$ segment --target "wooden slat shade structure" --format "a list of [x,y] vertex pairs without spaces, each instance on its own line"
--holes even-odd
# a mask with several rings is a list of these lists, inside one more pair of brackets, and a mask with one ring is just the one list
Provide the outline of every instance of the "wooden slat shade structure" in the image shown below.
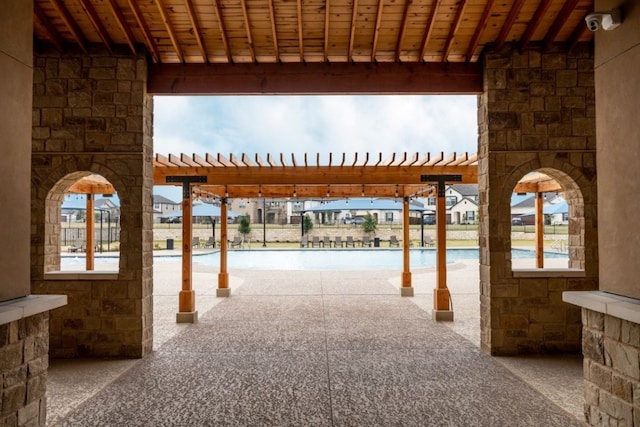
[[[154,161],[154,185],[168,185],[166,176],[206,176],[206,183],[194,185],[194,191],[213,197],[224,198],[293,197],[294,191],[297,198],[352,197],[381,197],[397,198],[425,196],[432,186],[419,180],[422,174],[457,174],[462,176],[462,183],[477,183],[477,155],[465,153],[446,156],[442,153],[437,155],[403,154],[399,156],[395,154],[385,158],[381,153],[374,155],[366,154],[358,159],[358,154],[335,156],[330,152],[327,163],[321,163],[319,153],[315,156],[304,155],[302,161],[294,155],[267,156],[266,163],[257,154],[253,160],[245,154],[238,156],[232,154],[228,158],[221,154],[200,156],[172,155],[156,154]],[[315,165],[310,159],[315,158]]]

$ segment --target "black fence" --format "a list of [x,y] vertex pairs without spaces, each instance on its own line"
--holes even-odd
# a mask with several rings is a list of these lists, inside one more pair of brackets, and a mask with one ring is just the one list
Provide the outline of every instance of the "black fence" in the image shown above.
[[[111,227],[103,227],[101,230],[98,226],[94,231],[94,242],[97,248],[102,251],[110,250],[112,242],[119,242],[120,238],[120,228],[111,224]],[[82,228],[62,228],[60,233],[61,243],[62,246],[69,246],[74,244],[79,240],[86,242],[86,229]]]

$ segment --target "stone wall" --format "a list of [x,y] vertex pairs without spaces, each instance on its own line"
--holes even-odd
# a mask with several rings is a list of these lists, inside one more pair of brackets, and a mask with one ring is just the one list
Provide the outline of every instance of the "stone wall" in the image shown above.
[[[69,305],[51,313],[51,353],[53,357],[99,356],[120,357],[141,357],[152,350],[152,244],[153,240],[152,203],[152,98],[146,94],[147,65],[144,57],[94,50],[90,55],[52,52],[39,52],[35,58],[33,110],[32,175],[31,277],[33,293],[68,295]],[[90,174],[100,174],[116,187],[121,205],[120,264],[118,274],[108,278],[92,276],[78,278],[52,277],[51,272],[60,269],[60,205],[65,190],[80,178]]]
[[640,342],[640,324],[631,322],[586,309],[582,309],[585,392],[585,418],[590,425],[611,426],[625,426],[640,425],[640,370],[639,366]]
[[46,425],[46,399],[45,395],[48,363],[48,313],[35,315],[5,324],[0,325],[0,371],[2,375],[0,379],[0,426],[25,426]]
[[[499,52],[485,54],[484,62],[484,94],[478,98],[480,221],[479,228],[481,304],[481,342],[483,351],[496,355],[565,351],[580,351],[580,310],[561,301],[565,290],[589,290],[597,288],[598,266],[595,142],[595,106],[593,64],[593,53],[589,45],[580,45],[572,52],[566,53],[563,46],[555,46],[548,50],[533,49],[520,53],[514,45],[508,45]],[[510,200],[516,183],[526,174],[533,171],[546,173],[560,183],[570,207],[569,240],[570,267],[584,271],[581,277],[546,273],[542,270],[525,278],[513,272],[511,261],[511,229]]]

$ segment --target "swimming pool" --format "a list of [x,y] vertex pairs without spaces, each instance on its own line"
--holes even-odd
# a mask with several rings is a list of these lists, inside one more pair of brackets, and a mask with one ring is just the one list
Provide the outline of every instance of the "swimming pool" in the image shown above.
[[[228,269],[281,270],[352,270],[401,269],[403,258],[402,251],[395,249],[378,249],[372,250],[358,249],[322,250],[307,249],[261,250],[245,250],[229,250],[228,256]],[[410,249],[410,260],[411,268],[423,268],[434,267],[436,263],[436,249]],[[447,249],[447,262],[451,263],[457,260],[479,260],[479,250],[476,248]],[[219,252],[193,256],[193,262],[208,265],[219,266],[220,261]],[[531,250],[512,249],[512,259],[531,259],[535,257],[535,252]],[[62,257],[62,266],[84,265],[84,258]],[[153,258],[158,261],[180,262],[181,256],[157,256]],[[545,252],[545,258],[567,259],[567,254]],[[117,263],[119,258],[96,258],[95,263]]]

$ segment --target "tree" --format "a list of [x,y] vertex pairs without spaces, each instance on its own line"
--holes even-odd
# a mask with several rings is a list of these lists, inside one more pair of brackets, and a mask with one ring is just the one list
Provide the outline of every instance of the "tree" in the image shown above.
[[309,215],[307,214],[305,214],[303,222],[303,228],[305,232],[305,233],[310,231],[313,227],[314,226],[313,221]]
[[241,216],[239,224],[238,231],[242,236],[244,241],[246,235],[251,233],[251,229],[249,220],[248,216]]
[[377,229],[377,223],[376,219],[368,211],[364,217],[364,221],[362,225],[363,229],[364,232],[370,234],[375,234],[375,233]]

